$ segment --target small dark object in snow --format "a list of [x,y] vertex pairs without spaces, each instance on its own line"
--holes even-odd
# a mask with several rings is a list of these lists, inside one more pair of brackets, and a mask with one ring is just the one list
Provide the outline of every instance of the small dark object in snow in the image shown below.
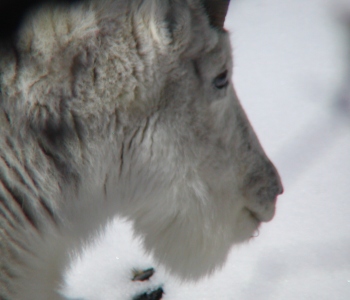
[[154,274],[155,270],[152,268],[148,268],[150,269],[142,270],[133,270],[134,276],[132,280],[133,281],[142,281],[149,280],[150,277]]
[[149,293],[147,293],[147,292],[140,295],[134,297],[133,300],[158,300],[162,299],[164,292],[162,288],[158,288],[158,289],[153,291]]

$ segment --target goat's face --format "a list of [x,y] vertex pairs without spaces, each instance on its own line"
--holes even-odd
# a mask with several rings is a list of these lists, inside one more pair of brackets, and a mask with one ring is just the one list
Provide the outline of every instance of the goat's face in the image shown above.
[[156,80],[150,85],[151,95],[148,100],[151,104],[146,110],[137,126],[129,130],[129,137],[125,139],[123,156],[122,188],[129,187],[129,199],[139,199],[137,207],[127,203],[125,210],[134,222],[136,231],[141,234],[147,249],[154,254],[156,259],[169,267],[174,272],[185,278],[196,278],[210,272],[223,264],[232,245],[250,238],[262,222],[270,221],[274,215],[276,198],[282,191],[278,173],[263,151],[240,104],[231,81],[232,71],[231,50],[228,33],[223,30],[211,27],[201,7],[192,4],[192,7],[183,5],[181,20],[173,21],[180,29],[172,29],[170,41],[161,46],[161,33],[158,37],[159,47]]
[[[78,10],[68,13],[64,10],[52,13],[55,22],[46,23],[45,10],[37,17],[32,19],[33,25],[25,27],[27,31],[21,44],[32,55],[26,60],[28,71],[23,71],[20,89],[30,91],[26,97],[24,113],[33,111],[35,124],[30,127],[38,128],[49,121],[54,129],[67,118],[65,126],[84,129],[78,139],[90,144],[91,153],[97,149],[95,157],[84,157],[82,164],[79,155],[69,162],[79,166],[87,163],[93,167],[87,174],[93,173],[100,167],[96,181],[101,180],[105,196],[111,201],[103,203],[117,203],[118,212],[132,220],[136,231],[142,237],[147,250],[154,254],[155,258],[183,278],[197,278],[213,271],[224,262],[232,245],[250,238],[261,222],[270,221],[274,214],[276,197],[283,190],[276,170],[263,151],[240,105],[231,82],[232,64],[229,36],[205,10],[201,0],[188,0],[168,1],[159,0],[109,1],[94,1],[95,9]],[[81,142],[75,147],[71,139],[63,149],[73,148],[65,158],[80,152]],[[18,108],[13,115],[20,117]],[[31,73],[39,72],[33,80]],[[70,115],[63,110],[74,111]],[[74,123],[69,117],[74,114]],[[94,158],[98,164],[91,163]]]

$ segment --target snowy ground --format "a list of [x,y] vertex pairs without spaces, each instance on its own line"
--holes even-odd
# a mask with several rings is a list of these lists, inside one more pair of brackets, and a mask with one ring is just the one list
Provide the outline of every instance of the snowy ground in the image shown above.
[[281,173],[285,188],[285,194],[279,198],[277,213],[273,221],[263,226],[259,237],[233,250],[225,268],[210,278],[195,284],[180,284],[160,267],[149,283],[134,283],[130,281],[132,267],[147,268],[154,265],[151,258],[144,255],[137,241],[132,240],[130,226],[117,220],[97,243],[87,251],[85,255],[68,274],[67,296],[89,300],[127,300],[142,291],[163,285],[165,293],[164,300],[222,299],[235,300],[329,300],[350,300],[350,101],[342,91],[350,90],[350,27],[347,42],[345,29],[341,25],[338,16],[343,14],[344,9],[336,9],[337,2],[349,7],[350,0],[234,0],[231,5],[226,25],[231,32],[234,46],[235,64],[234,82],[243,105],[265,149]]

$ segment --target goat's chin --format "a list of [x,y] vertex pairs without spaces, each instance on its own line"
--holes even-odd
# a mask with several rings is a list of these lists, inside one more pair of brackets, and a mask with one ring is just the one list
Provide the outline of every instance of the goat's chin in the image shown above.
[[232,247],[237,244],[242,243],[249,240],[256,235],[260,222],[246,211],[242,211],[237,220],[231,223],[232,226],[225,227],[221,225],[215,228],[196,227],[196,223],[188,224],[183,220],[179,223],[175,218],[167,224],[158,223],[158,227],[148,231],[141,223],[135,222],[134,229],[143,238],[143,243],[147,252],[151,253],[156,261],[165,267],[171,274],[184,281],[196,281],[203,277],[210,275],[221,268],[224,264]]
[[213,245],[207,246],[202,245],[201,248],[194,244],[189,246],[184,243],[175,242],[172,240],[165,238],[162,242],[157,245],[149,245],[146,237],[145,242],[145,247],[153,254],[155,261],[165,267],[166,270],[174,276],[183,281],[196,281],[206,276],[210,275],[223,266],[227,258],[231,245],[226,244],[219,247],[213,247]]

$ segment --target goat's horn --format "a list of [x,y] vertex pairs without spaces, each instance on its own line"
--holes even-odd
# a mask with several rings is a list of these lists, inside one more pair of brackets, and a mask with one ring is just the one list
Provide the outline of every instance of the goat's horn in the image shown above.
[[213,26],[219,28],[223,28],[224,23],[225,19],[228,9],[230,0],[204,0],[203,2],[207,13],[209,17],[210,23]]

